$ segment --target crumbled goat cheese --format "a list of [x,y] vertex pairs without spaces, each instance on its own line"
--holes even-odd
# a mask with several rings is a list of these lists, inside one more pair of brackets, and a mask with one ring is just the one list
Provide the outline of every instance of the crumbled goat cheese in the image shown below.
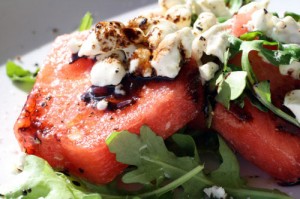
[[130,60],[129,68],[129,72],[131,73],[135,73],[135,70],[136,72],[139,66],[139,62],[140,64],[139,59],[135,58],[135,59]]
[[252,14],[251,19],[246,25],[249,31],[260,31],[264,32],[267,36],[277,41],[279,41],[285,43],[293,43],[300,44],[300,24],[293,19],[292,17],[288,16],[281,19],[277,17],[272,15],[272,13],[268,13],[265,9],[261,9],[256,11]]
[[300,62],[294,61],[289,65],[281,65],[279,66],[279,70],[282,75],[289,75],[295,79],[300,79]]
[[150,77],[152,73],[152,67],[150,61],[151,57],[151,53],[149,49],[145,48],[140,48],[136,49],[131,58],[129,66],[129,72],[134,74],[143,76],[144,77]]
[[203,190],[208,197],[213,198],[221,199],[225,199],[227,195],[225,191],[222,187],[214,186],[213,186],[209,188],[206,188]]
[[73,54],[78,53],[78,52],[80,49],[83,43],[83,40],[75,39],[77,38],[73,38],[68,42],[68,46],[72,53]]
[[252,2],[241,7],[238,12],[240,14],[248,14],[253,12],[257,10],[264,9],[268,8],[269,0],[261,0],[263,1],[258,1]]
[[96,56],[96,60],[98,61],[106,59],[110,57],[120,60],[121,62],[125,62],[127,58],[126,59],[126,55],[124,51],[122,50],[113,50],[113,51],[106,53],[100,54]]
[[178,31],[177,32],[177,33],[179,37],[178,39],[179,39],[181,45],[181,49],[183,54],[183,58],[187,59],[191,57],[192,55],[192,43],[195,37],[194,36],[192,33],[192,29],[190,28],[184,28]]
[[229,19],[227,22],[228,23],[219,24],[212,27],[201,35],[206,39],[206,46],[205,53],[208,55],[213,55],[219,58],[221,62],[224,62],[224,53],[229,46],[228,35],[229,34],[231,30],[229,29],[230,21]]
[[128,47],[131,43],[128,39],[123,30],[125,26],[120,22],[100,22],[95,26],[95,30],[91,32],[91,33],[82,45],[82,46],[78,53],[79,56],[94,56],[102,53],[106,53],[112,51],[112,50],[121,49]]
[[219,65],[213,62],[209,62],[203,65],[201,65],[197,68],[199,68],[200,75],[202,83],[203,84],[204,84],[206,80],[207,81],[211,80],[214,76],[216,71],[218,71],[219,67]]
[[198,9],[197,13],[206,12],[210,12],[214,14],[215,16],[220,17],[230,17],[231,15],[231,14],[227,6],[226,5],[224,0],[196,0],[196,3],[198,7]]
[[83,43],[78,53],[78,55],[79,57],[86,56],[92,57],[101,53],[101,49],[100,45],[96,36],[96,34],[93,30]]
[[216,16],[213,13],[209,12],[202,12],[198,17],[193,26],[193,32],[197,34],[203,33],[204,32],[210,28],[214,25],[216,25],[218,21],[217,20]]
[[224,62],[224,53],[229,46],[228,35],[230,31],[229,27],[231,22],[229,19],[227,22],[213,26],[202,34],[197,37],[193,42],[193,55],[195,55],[197,59],[196,58],[196,62],[199,57],[202,58],[198,55],[196,55],[196,52],[203,52],[203,51],[208,55],[213,55],[219,58],[221,62]]
[[107,108],[108,104],[108,103],[104,98],[102,101],[101,99],[98,103],[97,101],[96,108],[99,110],[105,110]]
[[163,41],[158,48],[160,50],[158,54],[154,54],[153,60],[151,61],[151,65],[155,68],[157,76],[164,76],[172,78],[177,77],[175,76],[179,73],[180,67],[180,63],[181,57],[179,49],[179,45],[177,39],[177,34],[169,34]]
[[[131,20],[125,25],[120,22],[98,22],[85,41],[81,42],[74,41],[70,42],[70,48],[73,53],[78,51],[78,57],[87,56],[97,60],[91,71],[91,81],[94,86],[118,85],[127,72],[140,76],[146,77],[150,77],[154,74],[175,79],[180,70],[182,59],[194,58],[200,66],[200,60],[204,52],[209,55],[217,56],[223,62],[223,54],[228,46],[227,35],[229,25],[225,23],[216,27],[213,25],[217,24],[217,16],[224,16],[231,15],[223,0],[171,0],[160,0],[159,3],[162,9],[158,16],[149,18],[143,16],[137,17]],[[194,31],[190,28],[192,13],[198,14],[197,10],[202,12],[199,16],[194,26]],[[210,78],[211,74],[205,69],[205,79]],[[194,35],[198,35],[201,34],[196,40]],[[205,11],[210,11],[211,13]]]
[[284,102],[284,106],[285,106],[291,110],[295,116],[299,123],[300,121],[300,90],[293,90],[285,95]]
[[95,63],[92,69],[90,74],[91,76],[91,81],[92,85],[99,86],[114,85],[118,85],[121,81],[124,76],[125,76],[126,72],[124,68],[123,63],[120,62],[120,60],[112,58],[106,58],[108,59],[98,61]]
[[125,53],[128,60],[131,56],[132,57],[133,54],[137,48],[135,45],[128,45],[127,47],[122,49]]
[[140,17],[136,17],[128,21],[126,26],[134,29],[137,28],[138,28],[144,32],[145,35],[147,33],[149,29],[152,24],[152,20],[150,19],[156,18],[158,17],[152,17],[138,16]]
[[152,50],[153,49],[157,48],[160,42],[164,39],[166,35],[176,32],[178,30],[177,26],[173,23],[165,19],[156,19],[151,23],[153,24],[150,28],[149,33],[148,31],[147,35],[149,46]]
[[180,70],[180,62],[182,58],[181,52],[184,52],[184,58],[190,58],[192,53],[192,43],[194,36],[190,28],[184,28],[176,32],[168,35],[167,35],[154,52],[153,55],[153,59],[151,62],[152,67],[155,68],[156,72],[158,76],[165,76],[171,78],[175,78]]
[[198,36],[200,37],[197,37],[193,40],[192,45],[192,56],[193,58],[197,63],[199,66],[201,63],[201,61],[200,60],[203,55],[204,51],[206,47],[206,39],[204,37]]
[[129,26],[124,29],[126,35],[131,42],[135,44],[140,44],[144,42],[146,42],[146,36],[144,32],[141,28],[137,27],[131,27]]
[[192,13],[192,8],[186,5],[176,5],[167,10],[167,11],[165,15],[166,19],[176,24],[179,29],[186,27],[189,27],[191,23]]

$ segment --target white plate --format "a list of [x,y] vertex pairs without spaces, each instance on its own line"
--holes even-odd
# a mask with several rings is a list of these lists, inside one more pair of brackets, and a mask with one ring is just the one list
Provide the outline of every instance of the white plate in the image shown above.
[[[156,1],[154,0],[107,1],[103,0],[99,1],[83,1],[77,0],[72,2],[55,0],[56,1],[42,0],[38,1],[32,0],[22,1],[13,0],[9,1],[1,1],[0,4],[0,66],[10,59],[21,58],[21,65],[33,70],[36,63],[41,65],[43,60],[50,48],[50,42],[59,34],[67,33],[73,31],[86,11],[90,11],[94,14],[96,21],[110,18],[111,19],[126,21],[128,19],[138,15],[143,11],[153,9],[155,5],[145,6]],[[19,148],[13,134],[13,125],[26,99],[27,94],[15,86],[7,77],[5,73],[5,67],[4,65],[0,67],[0,119],[1,123],[0,128],[0,184],[6,182],[11,176],[11,172],[17,163],[14,157],[18,154]],[[250,185],[255,186],[280,189],[295,198],[300,198],[300,186],[288,187],[280,187],[266,174],[255,167],[240,157],[242,175],[248,179]],[[270,5],[269,11],[275,11],[282,13],[286,10],[300,13],[300,9],[298,0],[288,0],[284,2],[277,0],[273,0]],[[252,176],[260,176],[255,178]],[[138,9],[135,8],[142,7]]]

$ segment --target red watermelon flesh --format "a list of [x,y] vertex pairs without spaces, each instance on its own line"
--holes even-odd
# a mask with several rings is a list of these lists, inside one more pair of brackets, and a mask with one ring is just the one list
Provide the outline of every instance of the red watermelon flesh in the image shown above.
[[155,132],[164,138],[168,137],[196,117],[202,98],[197,96],[202,89],[198,74],[198,70],[195,63],[191,61],[183,65],[179,76],[171,81],[151,81],[145,84],[138,92],[137,102],[120,110],[112,111],[107,110],[101,111],[96,109],[81,100],[81,96],[91,86],[90,79],[90,72],[94,62],[86,58],[81,58],[70,65],[71,53],[66,45],[72,37],[84,37],[84,33],[77,35],[67,35],[58,37],[44,67],[40,71],[33,89],[29,95],[26,103],[14,127],[15,134],[23,150],[30,154],[38,155],[46,160],[55,168],[66,171],[97,184],[101,184],[109,182],[122,172],[127,166],[116,161],[115,155],[109,152],[105,140],[112,132],[126,130],[137,133],[142,125],[147,125]]

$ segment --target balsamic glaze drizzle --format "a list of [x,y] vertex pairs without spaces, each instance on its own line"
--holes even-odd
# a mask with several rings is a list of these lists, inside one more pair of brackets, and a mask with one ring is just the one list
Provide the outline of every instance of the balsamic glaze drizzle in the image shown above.
[[99,101],[105,99],[108,103],[107,110],[114,111],[118,109],[122,109],[128,106],[135,104],[140,97],[139,93],[143,86],[150,82],[172,81],[173,79],[165,77],[145,77],[135,76],[131,74],[127,74],[121,82],[122,89],[126,94],[124,95],[115,93],[116,86],[112,85],[101,87],[92,85],[86,92],[81,95],[81,100],[87,104],[94,104]]

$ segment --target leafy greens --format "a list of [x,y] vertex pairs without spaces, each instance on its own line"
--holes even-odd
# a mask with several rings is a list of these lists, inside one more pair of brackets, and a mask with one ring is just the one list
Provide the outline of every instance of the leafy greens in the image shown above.
[[6,73],[9,78],[13,81],[24,83],[32,83],[32,85],[35,81],[35,79],[39,70],[38,68],[35,72],[31,72],[28,70],[23,69],[23,68],[12,61],[7,61],[6,66]]
[[78,28],[79,31],[89,30],[91,27],[93,23],[93,18],[91,13],[89,12],[87,12],[81,20],[81,22]]
[[[216,86],[218,87],[218,94],[215,99],[229,109],[230,101],[237,99],[245,93],[253,104],[258,108],[265,111],[266,108],[273,112],[278,116],[290,122],[299,127],[300,125],[298,121],[273,105],[271,100],[268,82],[259,82],[252,68],[249,58],[249,54],[251,51],[255,51],[259,52],[259,55],[272,64],[276,66],[287,65],[300,60],[300,46],[296,44],[283,44],[278,42],[270,41],[268,39],[262,32],[256,31],[254,32],[250,32],[240,36],[240,39],[233,36],[229,36],[230,46],[228,52],[225,52],[225,58],[223,71],[220,75],[216,82]],[[240,68],[228,65],[228,60],[241,51],[241,66]],[[240,74],[235,78],[229,78],[229,81],[225,79],[231,75],[238,72],[245,72],[246,76]],[[273,49],[266,48],[265,46],[271,46]],[[257,102],[252,96],[256,97]]]
[[[205,143],[218,143],[217,147],[222,160],[218,168],[209,172],[204,166],[205,164],[199,154],[199,148],[197,148],[195,140],[204,138],[200,136],[197,139],[183,132],[185,134],[175,134],[169,139],[165,141],[153,132],[147,126],[141,128],[140,135],[133,134],[127,131],[114,133],[107,139],[107,143],[110,150],[115,153],[118,161],[135,167],[129,168],[122,178],[123,183],[128,184],[135,184],[142,188],[136,191],[121,190],[116,186],[119,182],[114,182],[104,186],[94,185],[79,179],[74,178],[55,171],[51,168],[47,162],[35,156],[30,155],[26,157],[23,171],[18,175],[12,181],[0,186],[0,193],[7,198],[21,198],[32,199],[42,197],[50,199],[55,198],[113,199],[170,198],[176,197],[181,198],[202,198],[207,197],[202,189],[214,186],[223,187],[230,197],[239,198],[245,198],[249,197],[258,198],[284,199],[290,197],[278,191],[247,187],[244,180],[240,178],[238,161],[233,153],[230,149],[220,137],[216,136],[217,142],[205,141]],[[177,151],[190,155],[178,155],[168,148],[167,141],[177,146]],[[198,131],[197,136],[201,135]]]
[[[38,68],[33,72],[26,70],[22,67],[16,64],[15,62],[11,61],[7,61],[6,66],[6,73],[7,75],[12,81],[17,82],[23,84],[29,84],[31,90],[33,84],[35,83],[36,77],[39,71],[39,68]],[[89,12],[87,12],[81,20],[81,23],[79,27],[78,28],[79,31],[82,31],[90,29],[93,23],[93,18],[91,13]],[[28,90],[28,88],[26,86],[25,88],[21,88],[24,90]]]
[[63,174],[54,171],[48,163],[42,159],[32,155],[28,155],[25,160],[24,167],[23,171],[15,177],[11,183],[5,183],[0,186],[0,194],[4,195],[7,198],[22,198],[33,199],[42,197],[51,199],[58,198],[70,198],[79,199],[83,198],[88,199],[101,199],[100,195],[96,193],[90,193],[83,187],[79,185],[77,181],[72,181]]
[[[183,198],[195,198],[204,197],[203,189],[215,185],[223,187],[230,196],[237,198],[244,198],[254,196],[258,198],[289,198],[289,197],[276,191],[269,191],[261,189],[250,188],[246,186],[244,181],[239,177],[239,167],[235,155],[220,137],[218,138],[219,142],[219,151],[223,161],[219,168],[207,174],[202,168],[200,158],[195,157],[198,153],[194,152],[192,156],[177,157],[175,154],[168,150],[161,137],[155,135],[149,128],[144,126],[140,131],[140,136],[126,131],[116,133],[108,139],[107,143],[111,152],[115,153],[118,161],[127,164],[133,165],[137,168],[125,174],[122,179],[124,182],[139,183],[149,186],[153,184],[154,181],[161,182],[163,178],[166,182],[171,181],[168,185],[175,181],[178,182],[172,189],[178,189],[180,184],[183,189]],[[179,134],[180,136],[189,138],[183,139],[175,138],[176,142],[181,146],[186,146],[185,142],[191,142],[191,138],[189,135]],[[152,194],[156,197],[160,196],[165,192],[159,192],[160,188],[158,188],[156,183],[152,191],[148,191],[148,197]],[[183,181],[183,177],[188,173],[199,167],[198,173],[196,171],[189,181]],[[195,147],[192,143],[188,144]],[[163,185],[163,182],[157,185]],[[142,194],[139,196],[146,196]]]

